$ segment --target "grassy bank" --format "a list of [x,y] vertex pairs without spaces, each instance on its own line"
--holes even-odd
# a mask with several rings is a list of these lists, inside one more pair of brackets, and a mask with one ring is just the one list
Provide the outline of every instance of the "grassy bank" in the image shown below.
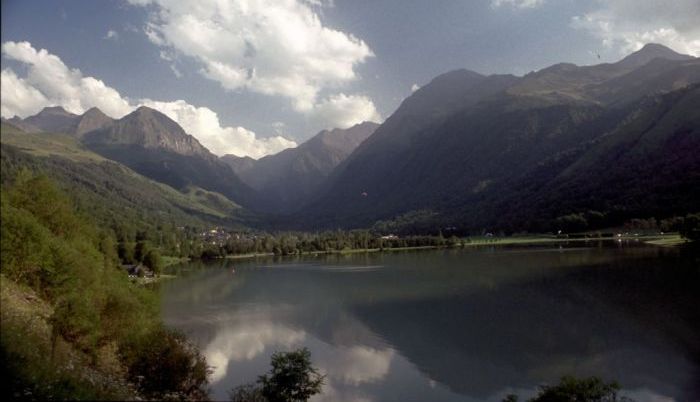
[[162,256],[161,259],[162,267],[167,267],[169,266],[187,262],[191,259],[188,257],[164,256]]
[[670,234],[672,235],[667,235],[660,237],[655,237],[650,239],[644,240],[645,243],[665,247],[672,247],[682,245],[688,243],[689,241],[681,236],[677,234]]

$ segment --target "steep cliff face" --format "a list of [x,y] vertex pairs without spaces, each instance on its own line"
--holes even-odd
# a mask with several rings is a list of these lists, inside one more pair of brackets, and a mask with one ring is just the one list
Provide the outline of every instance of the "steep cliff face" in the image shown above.
[[75,125],[71,133],[81,139],[86,133],[107,127],[114,123],[115,120],[109,117],[96,107],[93,107],[80,116]]

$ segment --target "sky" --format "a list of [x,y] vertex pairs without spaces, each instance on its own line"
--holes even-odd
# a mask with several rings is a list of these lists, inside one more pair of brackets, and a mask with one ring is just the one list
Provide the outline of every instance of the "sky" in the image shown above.
[[76,0],[64,1],[2,0],[1,34],[2,50],[1,115],[6,118],[32,116],[46,106],[61,106],[76,114],[96,106],[113,118],[120,118],[143,104],[167,114],[216,155],[233,154],[258,158],[301,143],[325,128],[345,128],[367,120],[381,122],[393,112],[408,95],[438,75],[461,67],[484,74],[507,73],[522,75],[563,61],[583,65],[614,61],[650,42],[660,43],[680,52],[700,57],[700,0],[689,0],[283,0]]

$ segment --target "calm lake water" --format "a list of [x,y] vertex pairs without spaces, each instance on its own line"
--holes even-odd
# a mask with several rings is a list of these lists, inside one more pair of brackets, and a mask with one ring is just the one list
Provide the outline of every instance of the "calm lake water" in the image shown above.
[[227,391],[268,371],[271,353],[306,346],[311,350],[314,365],[327,375],[323,395],[313,400],[344,401],[500,401],[508,392],[532,396],[538,384],[557,382],[562,375],[597,375],[621,383],[626,395],[639,401],[660,400],[694,401],[700,399],[700,270],[697,253],[626,243],[611,242],[532,247],[506,247],[453,250],[443,250],[218,261],[212,264],[190,263],[175,268],[178,277],[161,285],[164,321],[188,334],[201,348],[213,370],[211,387],[213,399],[227,399]]

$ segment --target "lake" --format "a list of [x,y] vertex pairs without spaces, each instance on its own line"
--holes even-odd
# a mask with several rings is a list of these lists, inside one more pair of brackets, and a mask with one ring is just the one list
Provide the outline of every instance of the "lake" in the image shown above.
[[305,346],[310,349],[314,365],[327,375],[324,393],[314,401],[499,401],[509,392],[531,397],[540,383],[556,383],[562,375],[596,376],[620,382],[626,395],[640,401],[676,400],[685,401],[700,400],[700,267],[697,252],[643,245],[636,242],[609,242],[536,246],[502,247],[250,259],[187,263],[173,268],[178,277],[162,283],[162,314],[167,324],[183,331],[197,343],[213,368],[211,379],[212,398],[227,399],[227,391],[268,371],[271,353]]

